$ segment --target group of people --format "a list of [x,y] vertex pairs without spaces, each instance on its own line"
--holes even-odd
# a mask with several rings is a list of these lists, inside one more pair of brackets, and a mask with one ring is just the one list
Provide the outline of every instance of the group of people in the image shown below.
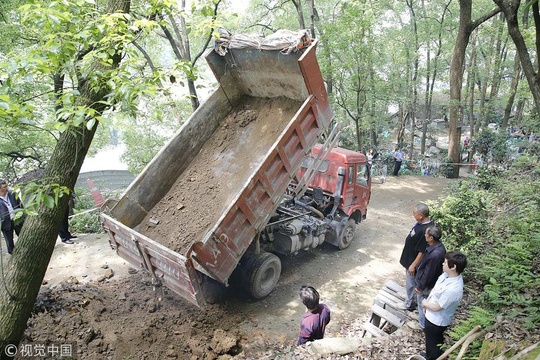
[[[24,208],[21,199],[9,189],[7,182],[0,178],[0,215],[1,231],[6,243],[7,251],[10,256],[13,252],[15,247],[14,238],[14,234],[19,236],[24,220],[24,216],[18,217],[16,216],[16,212]],[[69,230],[69,215],[70,207],[68,207],[59,230],[59,235],[63,243],[70,244],[74,243],[71,239],[78,237],[71,234]]]
[[[400,259],[400,263],[406,270],[405,280],[406,298],[404,304],[398,304],[401,309],[411,311],[418,310],[418,327],[424,331],[426,349],[420,354],[428,360],[435,360],[443,353],[441,346],[444,342],[444,333],[449,326],[463,296],[463,280],[462,273],[467,265],[466,256],[458,252],[447,252],[442,240],[442,228],[431,220],[428,206],[423,203],[419,203],[413,207],[413,215],[415,223],[406,238]],[[302,319],[300,327],[300,333],[296,344],[301,345],[324,337],[325,330],[331,318],[331,312],[327,305],[319,303],[319,293],[312,286],[302,286],[299,295],[307,310]]]
[[443,353],[440,346],[444,343],[444,333],[450,324],[463,296],[463,279],[461,275],[467,264],[466,256],[458,252],[447,252],[442,240],[442,229],[430,219],[429,208],[425,203],[419,203],[413,207],[413,216],[416,221],[405,240],[400,263],[406,270],[405,280],[406,298],[402,308],[411,311],[418,310],[418,326],[424,331],[426,344],[425,358],[429,360],[435,360]]
[[[390,156],[392,156],[394,160],[393,176],[399,176],[399,172],[401,168],[405,155],[401,148],[397,147],[394,152],[388,151],[388,156],[387,160],[383,160],[387,165],[390,160]],[[380,154],[372,149],[369,149],[366,153],[367,163],[371,166],[373,162]]]

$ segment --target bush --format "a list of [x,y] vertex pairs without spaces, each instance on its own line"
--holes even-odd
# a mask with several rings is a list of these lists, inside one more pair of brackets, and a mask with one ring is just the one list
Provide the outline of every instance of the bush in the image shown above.
[[104,231],[101,225],[98,214],[98,210],[95,205],[93,198],[89,190],[76,188],[75,191],[75,206],[72,217],[70,219],[70,231],[77,233],[103,233]]

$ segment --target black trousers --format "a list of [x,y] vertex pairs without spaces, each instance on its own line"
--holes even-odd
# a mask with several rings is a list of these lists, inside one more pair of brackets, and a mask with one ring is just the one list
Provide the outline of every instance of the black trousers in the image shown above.
[[59,230],[59,235],[62,240],[67,240],[71,238],[71,234],[69,230],[69,206],[65,213]]
[[14,249],[14,231],[17,236],[21,233],[20,232],[22,227],[22,225],[17,225],[17,227],[11,219],[11,228],[8,230],[2,230],[2,233],[6,243],[7,249],[8,254],[12,254],[12,253]]
[[425,327],[424,331],[426,344],[426,360],[436,360],[439,356],[443,354],[441,347],[444,342],[444,333],[448,326],[438,326],[432,323],[426,318],[425,321]]
[[402,163],[402,161],[395,161],[394,169],[393,174],[394,176],[398,176],[399,175],[399,171],[401,167]]

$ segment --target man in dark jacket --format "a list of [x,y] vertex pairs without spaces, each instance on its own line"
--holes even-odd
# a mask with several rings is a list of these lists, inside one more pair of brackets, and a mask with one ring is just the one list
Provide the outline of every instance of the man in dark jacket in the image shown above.
[[15,224],[14,219],[16,210],[22,208],[22,203],[8,188],[7,181],[0,179],[0,208],[1,230],[7,246],[7,250],[9,254],[12,254],[14,247],[14,231],[18,236],[22,227],[22,222]]
[[425,315],[422,308],[422,301],[428,297],[439,276],[442,274],[442,265],[446,251],[445,247],[440,241],[442,234],[441,228],[435,224],[428,227],[425,232],[425,238],[428,245],[420,263],[417,268],[415,293],[417,294],[418,314],[419,325],[423,330],[425,327]]
[[407,297],[402,307],[410,311],[414,311],[416,308],[416,295],[414,290],[416,287],[416,274],[417,268],[423,256],[427,246],[425,238],[425,231],[432,223],[429,216],[429,209],[427,205],[423,203],[419,203],[413,207],[413,215],[416,222],[413,226],[406,239],[400,260],[400,264],[406,269],[406,289]]

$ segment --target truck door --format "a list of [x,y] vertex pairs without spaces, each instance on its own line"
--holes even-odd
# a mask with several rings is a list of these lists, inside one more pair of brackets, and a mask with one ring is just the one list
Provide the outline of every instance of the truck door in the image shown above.
[[354,189],[355,177],[356,173],[354,164],[347,165],[346,182],[344,185],[343,194],[342,192],[343,200],[343,209],[347,209],[354,204],[353,196],[354,198]]
[[359,207],[364,215],[370,198],[370,185],[371,183],[369,167],[367,164],[356,164],[356,180],[353,187],[354,189],[354,193],[352,197],[352,206]]

